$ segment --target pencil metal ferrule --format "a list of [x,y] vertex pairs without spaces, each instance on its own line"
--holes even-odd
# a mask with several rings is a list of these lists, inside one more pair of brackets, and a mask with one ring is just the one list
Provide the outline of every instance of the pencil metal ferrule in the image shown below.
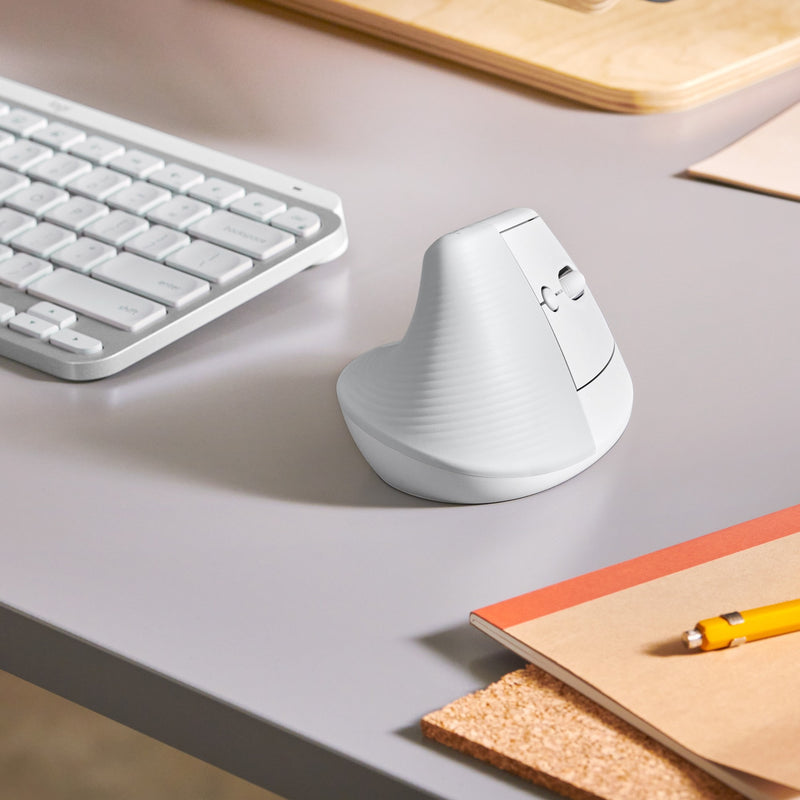
[[719,616],[731,625],[744,624],[745,620],[741,613],[737,611],[722,614]]
[[[733,626],[743,624],[745,623],[745,619],[739,611],[725,613],[720,615],[720,618],[724,619],[729,625]],[[739,646],[747,642],[747,637],[744,636],[732,638],[728,645],[729,648]]]

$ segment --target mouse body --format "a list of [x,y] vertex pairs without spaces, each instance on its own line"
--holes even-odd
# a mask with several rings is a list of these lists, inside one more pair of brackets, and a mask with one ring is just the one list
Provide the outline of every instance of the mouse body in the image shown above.
[[364,353],[345,367],[337,383],[337,395],[347,427],[363,456],[382,479],[395,488],[423,498],[452,503],[488,503],[517,498],[549,488],[582,471],[607,452],[623,432],[631,415],[633,392],[630,376],[612,335],[582,275],[554,235],[534,211],[520,208],[507,211],[439,238],[425,253],[416,307],[404,338]]

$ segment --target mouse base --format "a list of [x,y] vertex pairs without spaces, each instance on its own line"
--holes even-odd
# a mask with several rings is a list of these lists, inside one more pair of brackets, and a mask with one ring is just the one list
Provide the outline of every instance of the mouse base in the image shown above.
[[373,469],[385,483],[405,493],[424,499],[453,504],[485,504],[521,498],[555,486],[580,473],[604,455],[615,443],[626,428],[632,410],[633,394],[631,379],[619,351],[615,349],[613,356],[602,373],[578,393],[585,413],[595,437],[596,449],[588,458],[553,472],[524,476],[509,476],[491,477],[467,474],[436,466],[398,451],[369,434],[345,415],[346,424],[359,450]]

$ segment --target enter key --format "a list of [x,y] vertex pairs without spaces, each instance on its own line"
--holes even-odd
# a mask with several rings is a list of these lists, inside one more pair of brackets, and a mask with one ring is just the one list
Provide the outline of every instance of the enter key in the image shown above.
[[181,307],[210,290],[210,284],[204,280],[137,255],[125,252],[98,266],[92,272],[92,276],[115,286],[132,291],[172,307]]

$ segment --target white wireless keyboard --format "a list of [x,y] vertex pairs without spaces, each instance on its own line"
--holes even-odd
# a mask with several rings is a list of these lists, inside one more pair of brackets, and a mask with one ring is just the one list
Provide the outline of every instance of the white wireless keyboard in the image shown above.
[[346,250],[347,237],[340,199],[335,194],[302,181],[0,77],[0,354],[66,380],[88,380],[106,377],[134,363],[309,266],[331,260]]

